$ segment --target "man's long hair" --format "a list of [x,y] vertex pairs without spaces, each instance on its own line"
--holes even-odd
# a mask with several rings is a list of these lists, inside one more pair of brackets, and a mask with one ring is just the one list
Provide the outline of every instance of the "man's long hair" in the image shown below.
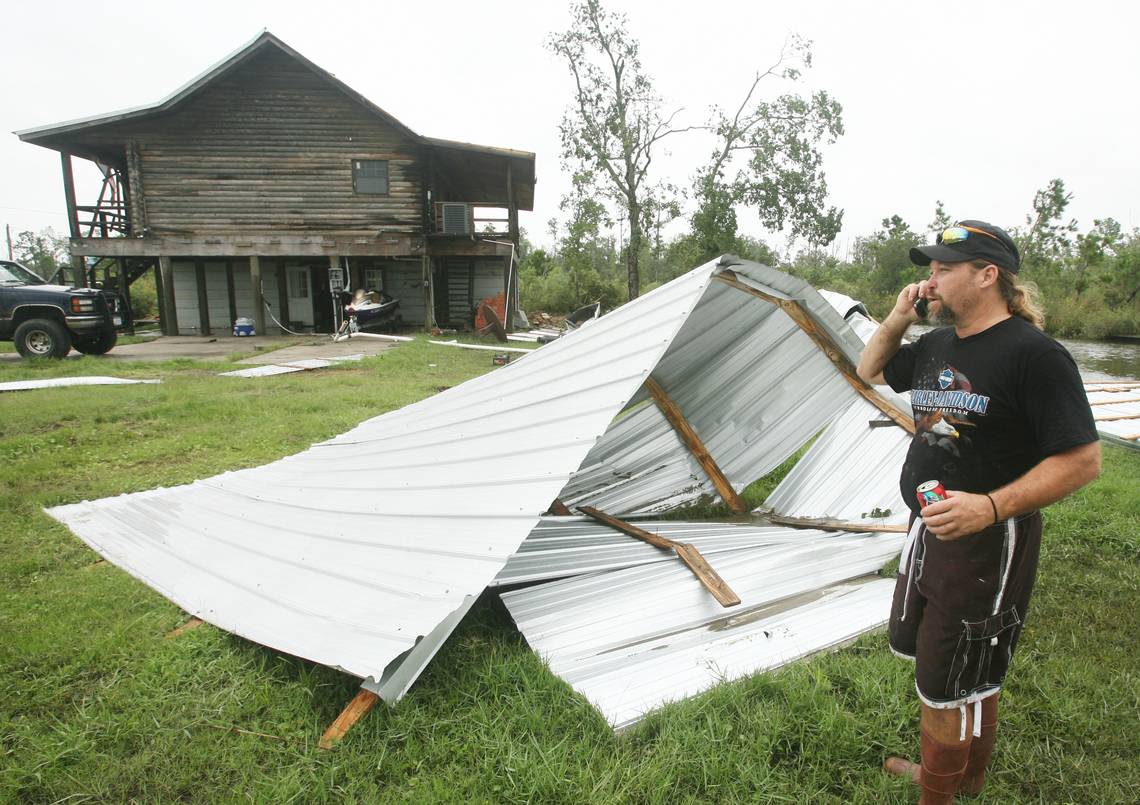
[[[995,266],[999,269],[998,283],[999,291],[1011,314],[1022,318],[1038,329],[1044,330],[1045,316],[1038,286],[1030,281],[1021,282],[1016,274],[1001,266]],[[992,264],[990,261],[975,260],[971,262],[974,267],[980,269]]]

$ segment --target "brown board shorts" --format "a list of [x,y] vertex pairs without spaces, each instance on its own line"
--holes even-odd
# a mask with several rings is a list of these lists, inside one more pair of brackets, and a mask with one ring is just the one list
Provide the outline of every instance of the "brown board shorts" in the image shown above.
[[1006,674],[1024,622],[1036,574],[1043,523],[1039,511],[1017,518],[1012,518],[971,535],[945,542],[927,530],[921,518],[913,519],[901,557],[889,623],[889,643],[893,653],[916,662],[916,688],[923,703],[933,708],[948,709],[975,703],[998,691]]

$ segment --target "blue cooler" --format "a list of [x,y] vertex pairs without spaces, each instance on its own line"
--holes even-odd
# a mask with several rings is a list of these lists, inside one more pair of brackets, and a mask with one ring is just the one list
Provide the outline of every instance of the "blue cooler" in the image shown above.
[[255,335],[254,324],[253,319],[243,317],[238,319],[234,322],[233,331],[234,337],[251,336]]

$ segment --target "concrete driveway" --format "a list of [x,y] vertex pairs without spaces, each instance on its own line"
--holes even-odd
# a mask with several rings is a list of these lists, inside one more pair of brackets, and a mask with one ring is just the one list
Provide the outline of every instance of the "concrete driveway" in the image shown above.
[[[261,364],[282,363],[305,359],[328,358],[359,354],[367,356],[380,354],[397,343],[374,338],[361,337],[334,343],[329,336],[304,337],[288,336],[256,336],[244,337],[222,336],[203,337],[195,336],[162,336],[143,343],[119,345],[99,359],[111,362],[124,361],[156,362],[183,358],[205,360],[223,360],[235,353],[258,353],[239,362],[246,364]],[[18,353],[0,353],[0,362],[17,362],[21,359]],[[68,359],[82,357],[77,351],[72,350]]]

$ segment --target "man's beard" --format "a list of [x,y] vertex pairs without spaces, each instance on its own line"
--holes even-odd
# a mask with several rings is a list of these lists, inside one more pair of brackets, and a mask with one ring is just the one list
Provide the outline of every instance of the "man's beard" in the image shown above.
[[939,299],[937,309],[931,313],[930,318],[931,323],[937,326],[946,326],[955,324],[957,319],[955,312],[947,306],[944,300]]

